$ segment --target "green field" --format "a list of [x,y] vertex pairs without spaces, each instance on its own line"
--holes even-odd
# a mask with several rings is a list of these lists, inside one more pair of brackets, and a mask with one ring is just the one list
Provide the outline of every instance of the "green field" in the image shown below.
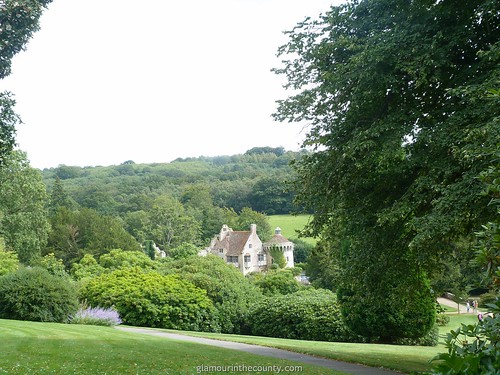
[[[289,239],[294,239],[298,238],[297,230],[303,229],[310,219],[312,217],[309,215],[270,215],[269,218],[269,222],[273,230],[277,227],[281,228],[283,236]],[[303,240],[313,245],[316,243],[316,239],[312,238],[300,238]]]
[[[0,320],[0,374],[175,374],[197,374],[197,366],[229,366],[239,364],[250,366],[284,366],[302,365],[298,363],[248,354],[231,350],[140,334],[120,331],[113,328],[49,323],[39,323],[8,320]],[[438,347],[418,347],[387,345],[320,342],[235,335],[229,335],[174,331],[177,333],[270,346],[323,357],[396,369],[406,373],[429,370],[431,366],[429,362],[437,353],[446,351],[442,342]],[[450,314],[450,325],[439,330],[442,336],[462,323],[472,324],[477,320],[473,314]],[[304,364],[302,373],[313,374],[341,374],[327,369]]]

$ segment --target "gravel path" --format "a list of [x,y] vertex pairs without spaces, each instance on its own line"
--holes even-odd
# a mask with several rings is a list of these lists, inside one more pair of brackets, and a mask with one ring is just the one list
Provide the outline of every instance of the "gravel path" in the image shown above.
[[225,348],[229,349],[242,351],[253,354],[271,357],[324,367],[344,372],[348,374],[363,375],[392,375],[400,373],[391,370],[332,360],[280,349],[234,342],[210,339],[170,333],[152,329],[148,329],[119,326],[115,328],[125,331],[158,336],[176,340],[186,341]]

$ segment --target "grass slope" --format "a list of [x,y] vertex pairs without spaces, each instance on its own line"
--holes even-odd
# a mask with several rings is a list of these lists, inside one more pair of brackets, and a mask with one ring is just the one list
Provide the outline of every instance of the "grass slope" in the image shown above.
[[[113,328],[77,325],[27,322],[8,320],[0,320],[0,374],[32,374],[36,375],[49,374],[75,374],[79,375],[98,374],[118,375],[137,374],[151,375],[158,374],[199,374],[197,366],[233,366],[237,365],[256,366],[281,366],[282,370],[287,366],[303,366],[303,373],[312,374],[342,374],[328,369],[293,362],[254,355],[221,348],[120,331]],[[267,371],[254,373],[271,373]]]
[[267,346],[343,361],[363,364],[374,367],[384,367],[408,373],[428,371],[432,368],[431,360],[439,353],[445,353],[444,339],[447,333],[458,328],[462,324],[472,324],[478,321],[474,314],[450,314],[450,323],[445,327],[440,327],[440,344],[436,347],[366,344],[309,341],[250,336],[192,332],[176,332],[195,336]]
[[[283,236],[290,239],[298,238],[297,230],[302,230],[309,221],[311,216],[309,215],[272,215],[268,217],[270,225],[273,230],[277,227],[281,228]],[[313,245],[317,242],[314,238],[300,238],[303,240]]]

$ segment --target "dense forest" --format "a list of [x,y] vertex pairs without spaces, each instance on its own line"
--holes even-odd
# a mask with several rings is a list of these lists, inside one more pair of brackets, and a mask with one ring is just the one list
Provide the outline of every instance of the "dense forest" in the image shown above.
[[259,235],[265,240],[272,234],[265,214],[287,214],[297,210],[293,205],[294,194],[290,189],[290,181],[294,178],[291,163],[299,159],[304,154],[285,150],[281,148],[256,147],[241,155],[177,159],[169,163],[137,164],[132,161],[126,161],[120,165],[96,167],[81,167],[61,165],[56,168],[44,169],[41,174],[47,193],[48,218],[50,226],[46,246],[41,250],[43,254],[53,253],[68,266],[79,260],[88,253],[98,257],[113,249],[138,250],[148,241],[152,241],[163,250],[168,252],[184,244],[200,247],[206,246],[211,238],[218,232],[223,224],[228,224],[236,230],[247,230],[251,223],[257,223]]
[[286,151],[282,148],[256,147],[241,155],[177,159],[169,163],[137,164],[129,160],[120,165],[101,167],[79,167],[62,165],[42,171],[43,181],[51,192],[56,179],[60,180],[64,189],[71,198],[82,207],[93,208],[103,214],[121,215],[146,208],[152,199],[165,193],[180,200],[189,186],[204,186],[208,191],[214,204],[220,207],[231,208],[238,212],[245,207],[250,207],[254,210],[268,214],[287,214],[294,210],[292,203],[293,194],[285,182],[290,181],[292,172],[289,164],[300,157],[301,153]]

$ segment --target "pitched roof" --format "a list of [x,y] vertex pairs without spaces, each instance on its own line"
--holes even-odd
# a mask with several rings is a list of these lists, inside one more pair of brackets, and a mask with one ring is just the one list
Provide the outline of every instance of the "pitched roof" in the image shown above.
[[251,231],[233,231],[228,233],[222,241],[218,240],[215,243],[214,247],[217,249],[221,248],[226,250],[226,255],[234,256],[237,255],[242,254],[245,245],[251,235]]
[[267,242],[263,245],[270,245],[288,243],[292,241],[290,241],[282,235],[280,234],[275,234],[269,241],[265,241]]

